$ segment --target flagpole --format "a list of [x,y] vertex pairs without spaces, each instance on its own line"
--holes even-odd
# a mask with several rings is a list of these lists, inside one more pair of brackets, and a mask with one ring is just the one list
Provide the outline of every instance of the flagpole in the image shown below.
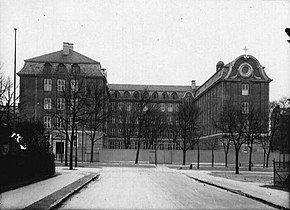
[[13,98],[14,96],[13,100],[14,104],[13,105],[13,113],[14,117],[13,122],[13,129],[15,133],[16,125],[16,34],[17,28],[14,28],[15,32],[15,41],[14,56],[14,91]]

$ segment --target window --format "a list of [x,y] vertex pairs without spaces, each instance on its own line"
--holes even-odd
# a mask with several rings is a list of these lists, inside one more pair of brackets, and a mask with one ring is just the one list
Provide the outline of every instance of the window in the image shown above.
[[57,91],[65,91],[65,80],[63,79],[58,79],[57,82]]
[[52,89],[52,80],[50,79],[44,79],[44,91],[51,91]]
[[51,108],[51,98],[44,98],[44,109],[46,110],[50,110]]
[[78,91],[78,81],[76,80],[71,80],[71,90],[74,91]]
[[187,96],[186,101],[187,105],[189,105],[191,101],[192,100],[188,97]]
[[56,120],[56,125],[58,129],[64,128],[63,127],[63,122],[61,118],[57,117]]
[[115,136],[115,128],[111,128],[110,131],[111,136]]
[[118,123],[122,123],[122,116],[120,114],[118,117]]
[[51,117],[49,116],[44,116],[44,124],[45,128],[51,128]]
[[109,149],[114,149],[114,144],[115,146],[114,141],[110,141],[109,144]]
[[172,130],[168,130],[168,136],[169,138],[173,138],[173,131]]
[[242,113],[244,114],[248,114],[249,112],[249,103],[247,102],[242,102]]
[[70,106],[70,110],[76,109],[74,110],[76,110],[78,106],[78,98],[74,98],[76,99],[71,99],[70,102],[71,103]]
[[179,112],[179,104],[175,104],[175,111],[178,112]]
[[59,64],[58,67],[58,72],[66,72],[66,66],[63,64]]
[[115,120],[115,117],[113,115],[111,118],[111,122],[113,123],[117,122]]
[[169,103],[171,104],[168,104],[168,112],[173,112],[173,104]]
[[242,95],[249,95],[249,84],[242,84]]
[[60,110],[64,110],[65,106],[65,99],[63,98],[57,98],[57,109]]
[[77,64],[73,64],[72,67],[72,73],[75,74],[79,74],[80,72],[80,68]]
[[46,73],[50,73],[52,68],[52,65],[48,63],[45,63],[43,69],[44,72]]
[[133,104],[129,103],[127,105],[127,111],[131,111],[132,105]]
[[123,143],[122,141],[118,141],[118,149],[122,149]]
[[167,121],[170,126],[171,124],[172,126],[173,122],[172,116],[168,116]]
[[118,136],[121,137],[122,135],[122,129],[119,128],[118,131]]
[[162,112],[165,112],[165,104],[163,103],[161,103],[161,107],[160,107]]

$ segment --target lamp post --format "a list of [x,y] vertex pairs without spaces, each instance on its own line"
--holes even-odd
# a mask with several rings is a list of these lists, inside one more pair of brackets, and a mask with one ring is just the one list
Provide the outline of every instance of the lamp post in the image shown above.
[[14,28],[15,34],[15,39],[14,54],[14,86],[13,101],[14,105],[13,103],[13,129],[15,133],[16,125],[16,34],[17,28]]

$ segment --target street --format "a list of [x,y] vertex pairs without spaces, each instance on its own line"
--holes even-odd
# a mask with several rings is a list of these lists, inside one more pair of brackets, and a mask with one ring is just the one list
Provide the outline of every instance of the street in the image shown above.
[[191,179],[175,170],[160,166],[156,168],[114,167],[105,167],[101,170],[99,179],[93,182],[62,204],[59,208],[70,209],[269,209],[271,207],[251,199],[214,187],[200,183]]

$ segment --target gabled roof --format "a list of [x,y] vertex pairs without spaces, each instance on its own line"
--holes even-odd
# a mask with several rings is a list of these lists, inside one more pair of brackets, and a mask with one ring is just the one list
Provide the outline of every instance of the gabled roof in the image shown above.
[[71,49],[70,49],[68,55],[63,55],[63,50],[58,51],[50,53],[36,57],[25,60],[25,62],[46,63],[62,63],[71,64],[75,63],[80,64],[98,64],[100,63],[79,53]]

